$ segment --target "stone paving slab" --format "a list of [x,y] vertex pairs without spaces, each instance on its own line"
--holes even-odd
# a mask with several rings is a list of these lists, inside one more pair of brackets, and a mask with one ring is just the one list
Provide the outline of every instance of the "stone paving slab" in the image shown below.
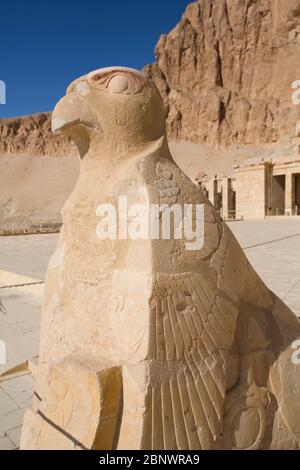
[[0,382],[0,450],[10,450],[19,448],[22,424],[25,408],[29,406],[32,402],[33,390],[34,385],[32,376],[30,374],[7,379]]
[[0,340],[5,342],[6,348],[6,364],[0,364],[0,374],[33,357],[38,354],[38,348],[41,305],[44,285],[35,285],[28,288],[25,287],[0,289],[0,296],[2,307],[0,314]]
[[32,396],[32,378],[30,374],[26,375],[20,376],[9,380],[3,381],[0,385],[1,389],[9,396],[13,397],[14,401],[20,409],[22,409],[31,404]]
[[248,258],[269,288],[277,295],[293,310],[296,315],[300,317],[300,218],[282,219],[273,219],[233,222],[228,224],[243,248]]
[[0,236],[0,268],[11,272],[44,280],[49,259],[55,248],[59,234],[44,234],[42,235],[12,236]]
[[2,437],[4,438],[0,438],[0,450],[15,450],[16,448],[15,444],[7,437]]

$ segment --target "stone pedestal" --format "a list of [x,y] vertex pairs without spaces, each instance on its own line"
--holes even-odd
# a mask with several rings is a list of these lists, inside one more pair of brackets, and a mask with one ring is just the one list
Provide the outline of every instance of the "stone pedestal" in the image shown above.
[[287,172],[285,176],[285,215],[291,216],[294,212],[295,204],[295,194],[294,181],[294,177],[292,173],[291,172]]

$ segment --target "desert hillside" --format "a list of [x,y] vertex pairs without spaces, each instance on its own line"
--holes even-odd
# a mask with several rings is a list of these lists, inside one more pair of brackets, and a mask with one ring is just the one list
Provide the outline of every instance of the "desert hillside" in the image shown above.
[[51,128],[51,113],[38,113],[38,114],[5,119],[0,119],[0,155],[11,154],[9,155],[24,154],[42,156],[46,155],[51,156],[62,156],[69,155],[76,152],[72,144],[66,139],[53,135]]
[[298,109],[291,102],[291,84],[300,77],[300,0],[199,0],[189,5],[180,22],[169,34],[161,36],[156,48],[156,63],[145,68],[151,73],[164,99],[168,112],[168,125],[169,133],[173,138],[208,144],[215,147],[226,146],[236,143],[248,144],[275,142],[293,137]]
[[0,157],[0,233],[3,231],[17,231],[31,228],[36,225],[38,229],[40,224],[50,227],[61,222],[60,210],[75,184],[78,174],[78,162],[77,158],[67,157],[55,158],[47,156],[39,158],[33,155],[5,155]]

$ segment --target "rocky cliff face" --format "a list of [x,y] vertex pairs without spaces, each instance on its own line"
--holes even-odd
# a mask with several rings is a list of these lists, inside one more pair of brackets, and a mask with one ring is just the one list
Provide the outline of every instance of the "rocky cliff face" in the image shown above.
[[162,35],[156,48],[156,63],[145,68],[153,77],[164,99],[167,108],[169,134],[175,138],[205,143],[215,147],[225,146],[236,143],[269,143],[293,136],[298,109],[291,101],[292,90],[291,85],[294,80],[300,80],[300,0],[199,0],[189,5],[180,22],[168,35]]
[[29,154],[37,156],[49,155],[50,156],[63,156],[77,152],[69,140],[54,136],[51,130],[51,113],[41,113],[30,116],[19,117],[14,119],[0,119],[0,154]]
[[[163,97],[167,110],[168,131],[171,138],[206,144],[214,148],[223,148],[232,144],[266,144],[289,139],[294,136],[296,122],[300,106],[292,105],[292,82],[300,79],[300,0],[199,0],[190,4],[178,25],[167,35],[161,36],[156,48],[156,63],[145,67],[155,81]],[[0,154],[66,155],[75,151],[69,142],[53,136],[50,129],[50,113],[43,113],[32,116],[0,120]]]

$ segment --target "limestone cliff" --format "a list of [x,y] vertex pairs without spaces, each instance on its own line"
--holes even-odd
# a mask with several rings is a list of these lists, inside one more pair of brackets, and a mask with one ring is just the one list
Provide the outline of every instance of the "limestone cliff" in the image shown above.
[[[154,79],[163,97],[168,113],[167,125],[170,138],[206,144],[214,148],[223,148],[232,144],[266,144],[290,139],[294,134],[296,120],[300,107],[292,104],[292,82],[300,79],[300,0],[198,0],[189,5],[180,22],[169,34],[161,36],[156,48],[156,63],[145,67]],[[70,142],[53,136],[50,129],[50,112],[31,116],[0,120],[0,154],[65,155],[73,152]]]
[[175,138],[208,144],[215,147],[239,143],[269,143],[293,136],[298,109],[291,101],[291,83],[300,78],[300,0],[199,0],[190,4],[178,25],[167,35],[161,36],[156,48],[156,63],[146,67],[155,80],[167,106],[169,134]]
[[12,119],[0,119],[0,154],[28,154],[38,156],[48,155],[51,156],[64,156],[72,153],[76,153],[76,149],[70,141],[53,135],[51,131],[51,113],[40,113],[33,115],[20,117]]

